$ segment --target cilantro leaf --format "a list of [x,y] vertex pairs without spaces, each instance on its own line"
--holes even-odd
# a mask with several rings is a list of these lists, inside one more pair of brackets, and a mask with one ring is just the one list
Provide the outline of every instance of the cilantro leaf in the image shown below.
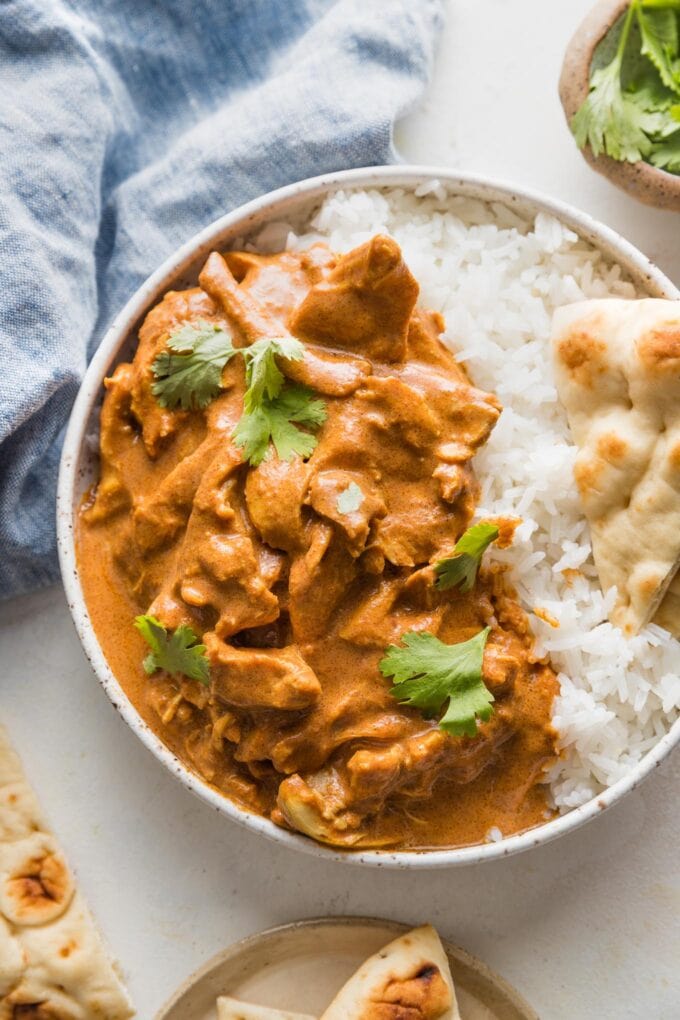
[[592,77],[590,93],[571,121],[571,128],[580,149],[589,145],[594,155],[598,156],[604,152],[612,158],[620,161],[637,162],[650,153],[652,144],[646,132],[656,126],[655,114],[647,110],[644,104],[638,101],[636,93],[622,92],[620,78],[620,61],[616,58],[609,66],[595,71]]
[[260,403],[249,413],[244,413],[233,434],[234,441],[243,451],[244,458],[256,466],[271,455],[271,442],[279,458],[288,461],[295,456],[308,457],[317,445],[317,440],[311,433],[298,428],[297,424],[312,428],[320,426],[326,419],[325,402],[313,398],[312,391],[301,385],[286,385],[273,400],[263,396]]
[[143,666],[148,676],[160,669],[174,675],[180,674],[206,685],[210,683],[209,668],[205,645],[198,643],[199,639],[192,629],[186,625],[181,625],[171,635],[159,620],[149,615],[141,615],[136,617],[134,625],[152,650],[144,659]]
[[680,174],[680,129],[663,141],[654,146],[650,159],[651,163],[655,166],[668,172]]
[[336,503],[337,511],[342,514],[349,514],[358,510],[363,502],[364,495],[361,489],[353,480],[338,496]]
[[261,340],[242,350],[246,366],[246,380],[247,388],[244,398],[244,406],[246,413],[250,413],[262,403],[263,398],[274,399],[280,392],[284,382],[284,377],[275,361],[277,355],[288,360],[301,360],[304,356],[304,345],[292,336]]
[[680,123],[680,106],[677,95],[666,87],[653,67],[648,65],[650,71],[630,84],[634,92],[634,101],[646,110],[650,116],[646,122],[646,129],[652,141],[652,147],[647,157],[648,161],[652,162],[651,156],[658,144],[678,130],[678,123]]
[[221,377],[224,366],[237,351],[232,345],[230,336],[219,326],[203,321],[184,326],[169,337],[167,343],[168,350],[160,353],[153,362],[152,371],[156,381],[152,384],[152,391],[162,406],[171,409],[180,407],[186,410],[205,408],[218,394],[221,388]]
[[663,134],[674,121],[674,110],[678,97],[664,86],[656,72],[651,69],[651,73],[643,78],[631,83],[631,90],[629,94],[634,102],[653,117],[646,122],[648,133],[653,134]]
[[483,653],[490,629],[488,627],[467,641],[448,646],[430,633],[410,632],[402,636],[403,646],[390,645],[379,665],[382,674],[395,680],[390,692],[400,703],[411,705],[419,709],[427,716],[437,715],[448,700],[448,706],[439,723],[440,729],[457,736],[475,736],[477,732],[477,719],[488,720],[493,712],[492,704],[494,697],[484,684],[482,677]]
[[680,95],[680,61],[678,57],[678,22],[674,11],[667,7],[648,8],[643,4],[638,4],[636,9],[641,38],[641,51],[655,66],[664,85]]
[[487,548],[499,535],[498,527],[488,523],[480,523],[470,527],[457,542],[452,555],[437,562],[435,566],[436,586],[439,590],[446,590],[459,585],[461,592],[468,592],[473,588],[482,557]]

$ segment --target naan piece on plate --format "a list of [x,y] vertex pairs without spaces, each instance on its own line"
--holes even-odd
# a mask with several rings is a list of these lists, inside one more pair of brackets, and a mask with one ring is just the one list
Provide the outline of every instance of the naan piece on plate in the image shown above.
[[228,997],[222,997],[217,1000],[218,1020],[316,1020],[316,1018],[306,1014],[275,1009],[242,1002]]
[[126,1020],[134,1015],[129,999],[110,963],[85,902],[75,888],[74,881],[56,840],[47,827],[38,803],[4,731],[0,726],[0,1020],[20,1017],[24,1020]]
[[453,983],[447,958],[437,933],[431,925],[425,925],[404,934],[370,957],[347,982],[323,1014],[320,1020],[400,1020],[404,1017],[416,1017],[420,1020],[460,1020]]
[[578,303],[559,309],[554,315],[552,337],[558,393],[565,407],[578,452],[574,474],[591,532],[594,560],[604,592],[615,585],[619,594],[610,619],[630,636],[653,620],[680,637],[680,579],[673,580],[680,563],[680,302],[657,299],[632,300],[602,299]]

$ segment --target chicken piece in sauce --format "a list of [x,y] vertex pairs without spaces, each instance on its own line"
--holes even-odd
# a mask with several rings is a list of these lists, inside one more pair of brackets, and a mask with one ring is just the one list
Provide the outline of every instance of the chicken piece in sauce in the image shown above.
[[[133,363],[119,365],[107,385],[101,421],[101,478],[83,508],[79,532],[80,569],[92,618],[105,654],[142,716],[194,771],[238,803],[319,840],[343,847],[423,848],[480,843],[492,826],[507,834],[539,824],[545,817],[544,772],[556,753],[550,718],[557,682],[550,665],[534,660],[529,625],[499,569],[482,569],[472,591],[436,589],[432,564],[450,552],[473,518],[479,491],[470,461],[492,431],[501,409],[496,397],[476,389],[439,338],[444,325],[440,315],[416,307],[418,286],[393,239],[379,236],[339,258],[321,244],[306,252],[263,256],[242,252],[210,255],[195,289],[168,293],[146,317]],[[232,434],[242,412],[245,385],[242,359],[234,357],[224,367],[219,395],[202,410],[168,410],[153,396],[153,363],[173,331],[200,320],[229,330],[236,348],[289,335],[305,343],[305,358],[278,362],[289,381],[309,387],[325,402],[327,416],[310,457],[247,463]],[[415,708],[397,703],[378,667],[386,648],[410,630],[428,631],[450,645],[466,640],[489,626],[482,677],[495,699],[493,716],[473,736],[451,736]],[[206,644],[211,676],[209,688],[162,672],[148,678],[142,670],[143,642],[131,625],[137,613],[152,613],[169,629],[188,624]],[[337,498],[352,485],[361,492],[359,505],[343,513]]]

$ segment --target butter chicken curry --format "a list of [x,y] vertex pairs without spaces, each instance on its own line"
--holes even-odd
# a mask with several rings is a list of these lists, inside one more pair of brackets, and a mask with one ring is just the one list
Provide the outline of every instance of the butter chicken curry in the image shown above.
[[393,239],[379,236],[340,258],[320,244],[301,254],[211,253],[194,289],[170,292],[147,314],[132,363],[119,364],[107,384],[101,416],[100,478],[82,505],[78,538],[80,571],[92,621],[110,665],[141,715],[190,768],[239,805],[323,842],[342,847],[430,848],[478,843],[496,826],[505,835],[533,826],[546,818],[545,769],[555,757],[555,735],[549,719],[558,682],[550,666],[532,656],[532,633],[500,567],[480,564],[489,541],[510,542],[515,521],[495,521],[470,527],[479,491],[470,460],[489,435],[501,411],[496,397],[475,388],[440,340],[442,317],[416,307],[418,287]]

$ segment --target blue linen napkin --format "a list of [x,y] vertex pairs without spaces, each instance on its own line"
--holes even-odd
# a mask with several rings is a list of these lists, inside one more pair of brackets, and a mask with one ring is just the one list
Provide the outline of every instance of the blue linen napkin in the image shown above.
[[88,360],[110,320],[151,271],[192,234],[231,208],[285,183],[335,169],[395,161],[392,127],[419,95],[428,77],[444,0],[7,0],[0,7],[0,598],[22,593],[57,578],[54,504],[60,447],[68,415]]

